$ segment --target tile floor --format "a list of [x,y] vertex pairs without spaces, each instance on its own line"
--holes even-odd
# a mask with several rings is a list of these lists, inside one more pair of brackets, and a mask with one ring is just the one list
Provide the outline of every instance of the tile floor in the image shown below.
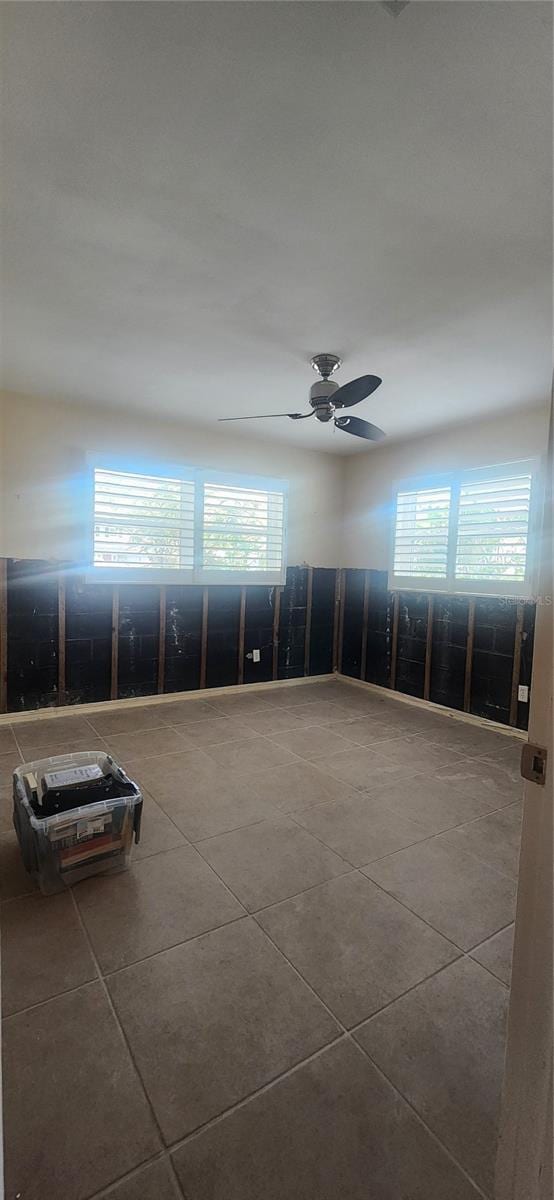
[[[14,724],[0,729],[0,859],[7,1200],[254,1200],[468,1200],[491,1197],[521,823],[520,742],[510,735],[474,726],[337,680],[173,702]],[[44,899],[23,871],[11,822],[11,773],[16,762],[95,746],[110,748],[145,789],[143,835],[128,873],[84,881],[70,892]]]

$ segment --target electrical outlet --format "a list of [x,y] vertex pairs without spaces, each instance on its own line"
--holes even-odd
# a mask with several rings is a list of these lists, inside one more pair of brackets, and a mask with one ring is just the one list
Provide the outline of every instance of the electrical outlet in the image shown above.
[[258,649],[254,649],[253,652],[253,662],[258,663],[256,662],[260,662],[260,650]]
[[524,703],[528,703],[529,695],[529,689],[527,685],[518,685],[518,701]]

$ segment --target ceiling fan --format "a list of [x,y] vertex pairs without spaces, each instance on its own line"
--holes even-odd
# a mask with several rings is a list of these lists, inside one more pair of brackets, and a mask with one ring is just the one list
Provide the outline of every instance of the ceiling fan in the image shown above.
[[320,377],[311,387],[309,401],[313,411],[306,413],[297,412],[221,418],[220,421],[229,421],[259,419],[284,416],[294,420],[305,419],[312,416],[324,423],[333,421],[335,427],[353,435],[371,441],[379,441],[386,436],[382,430],[371,423],[354,416],[344,415],[336,415],[337,410],[354,406],[372,394],[383,383],[380,377],[372,375],[361,376],[341,386],[329,378],[341,365],[341,359],[334,354],[316,354],[311,360],[311,365]]

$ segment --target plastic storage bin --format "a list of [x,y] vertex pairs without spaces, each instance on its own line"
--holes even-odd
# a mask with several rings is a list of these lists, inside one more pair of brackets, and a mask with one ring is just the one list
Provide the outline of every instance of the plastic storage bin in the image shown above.
[[[20,765],[13,775],[13,820],[26,870],[34,876],[44,894],[58,892],[86,877],[96,874],[109,874],[126,869],[129,864],[133,836],[139,841],[142,810],[142,796],[138,787],[108,753],[81,752],[42,759]],[[50,792],[66,810],[42,816],[37,796],[42,794],[44,776],[48,776]],[[89,776],[111,793],[110,798],[87,803],[87,780]],[[83,797],[83,802],[67,810],[68,797]],[[67,779],[77,781],[70,793],[67,789]],[[31,787],[29,776],[34,777],[36,788]]]

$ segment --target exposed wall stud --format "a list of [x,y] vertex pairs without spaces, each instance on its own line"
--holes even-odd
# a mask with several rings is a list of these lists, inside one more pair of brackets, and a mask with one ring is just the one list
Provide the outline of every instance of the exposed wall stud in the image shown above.
[[7,651],[7,559],[1,557],[0,562],[0,712],[4,714],[7,710],[7,668],[8,664]]
[[427,625],[426,646],[425,656],[424,685],[423,699],[428,701],[430,697],[431,667],[432,655],[433,619],[434,613],[434,599],[433,595],[428,595]]
[[305,677],[310,674],[310,647],[311,631],[312,609],[313,583],[313,568],[308,566],[307,573],[307,589],[306,612],[305,637],[304,672]]
[[517,725],[518,703],[518,690],[520,675],[522,638],[524,618],[524,603],[518,602],[517,608],[513,660],[513,665],[509,719],[509,724],[513,726]]
[[110,693],[112,701],[118,698],[118,649],[119,627],[119,586],[114,584],[112,596],[112,620],[111,663],[111,689]]
[[65,577],[61,572],[58,577],[58,703],[60,706],[65,704],[66,698],[66,594]]
[[465,677],[464,680],[464,711],[469,712],[471,703],[471,685],[475,627],[475,600],[470,598],[468,606],[468,630],[466,648]]
[[275,681],[278,677],[279,632],[281,599],[282,589],[279,587],[274,587],[274,604],[273,621],[272,642],[273,646],[272,659],[272,677]]
[[161,585],[159,591],[159,638],[158,661],[158,672],[157,689],[159,694],[163,694],[165,689],[165,661],[166,639],[166,587]]
[[339,570],[340,581],[339,592],[339,613],[338,636],[337,667],[339,673],[342,673],[343,657],[343,645],[344,621],[346,575],[345,568]]
[[393,616],[392,631],[391,654],[391,663],[390,688],[395,690],[396,682],[397,654],[398,640],[399,615],[400,599],[400,594],[397,592],[393,594]]
[[332,669],[335,673],[338,669],[339,651],[339,632],[340,602],[341,572],[338,567],[335,572],[335,600],[334,609],[333,632],[332,663]]
[[238,651],[237,684],[242,684],[244,681],[244,659],[245,637],[245,621],[246,599],[246,588],[241,586],[240,599],[239,622]]
[[202,689],[206,687],[207,662],[207,644],[208,622],[208,615],[209,595],[208,588],[203,588],[202,605],[201,640],[200,675],[199,687]]
[[366,570],[364,576],[363,610],[362,621],[362,635],[361,650],[360,673],[360,678],[364,680],[366,676],[367,656],[368,626],[369,591],[370,583],[370,575],[369,570]]

